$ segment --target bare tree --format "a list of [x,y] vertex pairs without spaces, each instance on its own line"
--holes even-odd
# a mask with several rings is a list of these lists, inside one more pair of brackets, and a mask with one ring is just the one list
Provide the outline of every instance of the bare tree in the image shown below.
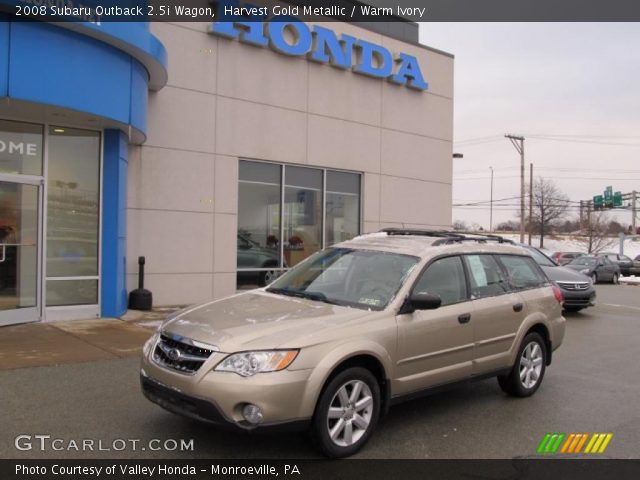
[[532,222],[533,226],[540,236],[540,248],[544,248],[544,238],[545,234],[549,233],[553,224],[567,215],[570,201],[568,197],[560,191],[553,181],[549,179],[538,177],[533,181],[533,203]]
[[608,236],[608,233],[610,222],[605,212],[591,212],[587,219],[585,233],[585,234],[579,241],[582,243],[589,254],[596,254],[608,249],[615,243],[616,239]]
[[468,230],[468,225],[465,221],[459,220],[455,220],[452,226],[454,230],[459,231],[464,231]]

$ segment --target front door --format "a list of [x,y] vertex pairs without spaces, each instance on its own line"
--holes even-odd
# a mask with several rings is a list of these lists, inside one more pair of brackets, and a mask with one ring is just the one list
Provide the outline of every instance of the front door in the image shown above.
[[24,176],[0,174],[0,326],[24,322],[37,321],[40,317],[39,270],[40,260],[39,249],[41,189],[41,179]]
[[431,263],[421,275],[412,290],[415,292],[437,294],[443,302],[437,310],[417,310],[412,313],[398,316],[398,361],[396,367],[396,379],[393,390],[395,394],[403,394],[467,378],[472,374],[474,327],[474,315],[472,304],[468,299],[467,287],[463,265],[459,256],[451,256],[438,259]]

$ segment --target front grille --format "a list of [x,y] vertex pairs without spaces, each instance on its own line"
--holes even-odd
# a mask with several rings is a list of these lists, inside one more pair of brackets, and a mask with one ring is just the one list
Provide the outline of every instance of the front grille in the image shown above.
[[215,347],[204,348],[204,346],[199,346],[192,341],[182,337],[177,338],[169,334],[162,333],[154,349],[153,358],[155,362],[164,367],[186,374],[194,374],[211,355],[216,351]]
[[588,289],[591,283],[587,282],[560,282],[559,280],[558,284],[561,288],[566,290],[569,291],[583,291]]

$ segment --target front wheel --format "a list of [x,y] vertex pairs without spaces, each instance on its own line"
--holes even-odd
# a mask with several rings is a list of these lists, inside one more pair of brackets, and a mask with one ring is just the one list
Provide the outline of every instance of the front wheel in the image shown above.
[[531,331],[524,339],[520,347],[515,365],[507,376],[498,376],[498,382],[502,390],[509,395],[519,397],[527,397],[534,394],[540,385],[545,374],[547,353],[545,343],[540,334]]
[[265,271],[261,271],[259,274],[258,279],[258,285],[261,287],[267,286],[277,278],[278,274],[276,270],[269,270]]
[[619,284],[619,274],[615,273],[612,278],[612,284],[616,285]]
[[597,273],[593,272],[591,276],[592,282],[594,285],[598,282],[598,278]]
[[354,367],[341,372],[331,380],[321,395],[317,405],[312,427],[314,437],[323,453],[329,458],[342,458],[352,455],[362,448],[368,440],[376,426],[380,411],[380,388],[376,379],[369,370],[359,367]]

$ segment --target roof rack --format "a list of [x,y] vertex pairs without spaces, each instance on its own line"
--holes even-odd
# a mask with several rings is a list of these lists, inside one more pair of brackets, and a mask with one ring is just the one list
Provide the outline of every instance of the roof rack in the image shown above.
[[466,241],[475,241],[481,243],[485,243],[489,241],[500,243],[516,244],[512,240],[506,239],[500,236],[488,234],[487,235],[473,234],[470,235],[462,232],[439,230],[406,229],[392,228],[385,228],[380,231],[389,235],[400,236],[404,235],[413,236],[426,236],[439,238],[432,244],[435,246],[451,244]]

